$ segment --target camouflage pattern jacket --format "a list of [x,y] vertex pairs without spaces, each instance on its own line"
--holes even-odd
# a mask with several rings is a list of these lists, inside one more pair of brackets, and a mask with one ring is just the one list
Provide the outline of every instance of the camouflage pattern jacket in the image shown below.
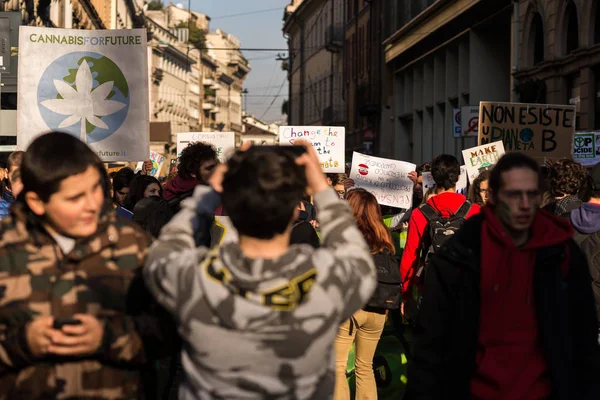
[[[130,222],[120,219],[111,211],[102,217],[97,233],[86,239],[78,240],[72,251],[65,255],[49,234],[24,210],[22,205],[16,204],[11,215],[0,223],[0,400],[41,399],[142,399],[141,369],[150,356],[143,346],[157,347],[162,330],[160,322],[153,314],[151,297],[143,285],[141,270],[149,244],[146,234]],[[37,316],[70,317],[77,313],[88,313],[96,316],[104,326],[103,343],[95,354],[79,358],[67,358],[54,356],[37,359],[31,355],[25,336],[25,325]]]
[[211,251],[196,245],[204,240],[198,233],[210,230],[212,212],[220,202],[220,195],[206,187],[198,187],[193,197],[183,202],[182,210],[163,230],[151,249],[143,274],[149,289],[163,306],[176,317],[180,336],[184,340],[182,355],[185,377],[179,392],[180,399],[324,399],[332,397],[334,386],[334,341],[340,325],[367,302],[376,286],[376,277],[372,257],[363,237],[357,228],[350,208],[330,189],[316,195],[324,246],[317,250],[307,245],[294,245],[278,259],[252,259],[245,257],[237,243],[228,243]]

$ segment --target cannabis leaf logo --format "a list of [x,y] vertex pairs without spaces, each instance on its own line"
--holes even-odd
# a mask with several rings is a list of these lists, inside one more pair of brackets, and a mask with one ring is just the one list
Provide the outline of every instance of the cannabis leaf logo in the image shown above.
[[108,129],[108,126],[99,117],[110,115],[124,108],[127,105],[121,102],[107,99],[114,85],[113,81],[106,82],[93,89],[93,79],[91,71],[87,61],[83,60],[77,72],[75,82],[75,86],[71,86],[67,83],[61,80],[53,80],[55,87],[62,99],[52,99],[41,102],[41,105],[58,114],[69,116],[60,123],[59,128],[65,128],[73,125],[81,121],[80,139],[86,143],[86,122],[103,129]]

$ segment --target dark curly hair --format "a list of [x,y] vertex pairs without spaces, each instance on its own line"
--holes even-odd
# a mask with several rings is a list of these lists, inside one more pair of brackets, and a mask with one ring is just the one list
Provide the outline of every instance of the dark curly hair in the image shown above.
[[[191,174],[197,175],[202,164],[208,161],[217,160],[217,152],[213,145],[202,142],[195,142],[184,148],[180,157],[179,158],[178,175],[184,179],[195,179]],[[199,177],[195,178],[199,180]]]
[[223,205],[239,234],[261,239],[271,239],[276,235],[285,232],[293,218],[295,208],[303,197],[307,184],[306,176],[304,167],[297,165],[292,155],[285,152],[272,151],[256,146],[251,148],[246,152],[238,152],[228,161],[228,168],[223,181]]
[[423,172],[431,172],[431,163],[427,162],[420,165],[416,168],[416,171],[418,176],[422,176]]
[[587,181],[587,172],[584,166],[573,160],[565,158],[558,160],[552,164],[550,171],[550,182],[551,192],[554,197],[561,197],[565,195],[578,195],[581,191],[585,189]]

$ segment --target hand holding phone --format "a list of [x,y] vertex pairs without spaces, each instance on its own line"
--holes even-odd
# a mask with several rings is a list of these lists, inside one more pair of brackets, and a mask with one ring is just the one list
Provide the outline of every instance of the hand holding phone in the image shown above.
[[81,325],[82,323],[79,319],[71,318],[55,318],[53,324],[53,329],[57,330],[61,330],[63,326],[68,325]]

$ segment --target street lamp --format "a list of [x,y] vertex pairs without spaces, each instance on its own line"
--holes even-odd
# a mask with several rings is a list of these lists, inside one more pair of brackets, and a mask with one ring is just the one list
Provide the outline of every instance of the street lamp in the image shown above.
[[244,94],[244,111],[248,112],[247,111],[247,96],[249,92],[247,88],[245,88],[241,93],[243,96]]

